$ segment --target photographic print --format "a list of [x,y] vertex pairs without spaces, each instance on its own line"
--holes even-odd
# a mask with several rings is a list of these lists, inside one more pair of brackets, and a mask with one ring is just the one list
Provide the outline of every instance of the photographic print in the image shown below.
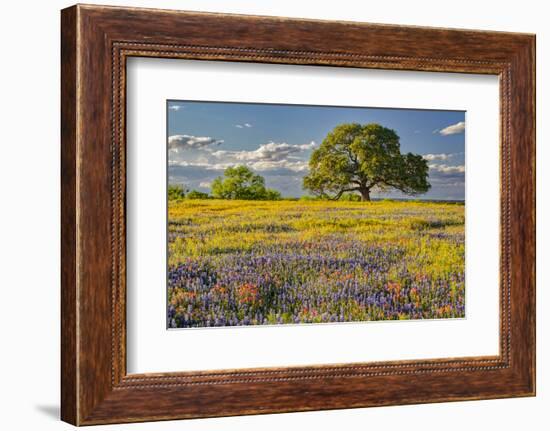
[[335,323],[391,320],[464,318],[465,314],[465,111],[452,111],[171,100],[167,102],[167,210],[168,214],[167,275],[167,327],[190,328],[262,325]]

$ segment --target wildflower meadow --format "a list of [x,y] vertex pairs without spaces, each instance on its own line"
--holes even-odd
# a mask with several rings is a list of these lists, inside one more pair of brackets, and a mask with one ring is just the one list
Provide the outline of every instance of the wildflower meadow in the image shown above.
[[464,204],[411,201],[374,201],[366,202],[315,200],[273,200],[174,199],[169,202],[167,315],[169,327],[175,328],[351,322],[385,320],[458,318],[465,316],[465,281]]

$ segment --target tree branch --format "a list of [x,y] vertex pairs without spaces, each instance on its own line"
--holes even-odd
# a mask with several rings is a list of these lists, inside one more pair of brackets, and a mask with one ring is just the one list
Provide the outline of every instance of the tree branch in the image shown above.
[[331,200],[337,200],[344,194],[342,193],[353,191],[358,191],[361,189],[358,187],[354,187],[356,188],[349,188],[345,189],[345,188],[340,190]]

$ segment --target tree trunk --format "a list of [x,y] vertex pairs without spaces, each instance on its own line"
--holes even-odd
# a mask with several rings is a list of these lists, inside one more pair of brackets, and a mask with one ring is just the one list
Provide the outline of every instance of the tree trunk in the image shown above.
[[360,189],[361,197],[362,197],[362,201],[370,201],[370,189],[366,188],[362,189]]

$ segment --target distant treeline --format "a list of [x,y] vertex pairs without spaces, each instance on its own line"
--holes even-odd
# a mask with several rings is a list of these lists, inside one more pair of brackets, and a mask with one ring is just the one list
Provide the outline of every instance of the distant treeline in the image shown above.
[[211,189],[211,194],[206,193],[195,190],[186,190],[182,185],[170,185],[168,189],[168,196],[169,200],[187,199],[206,199],[210,198],[234,200],[278,200],[282,199],[281,193],[273,189],[266,188],[265,183],[265,179],[261,176],[255,173],[245,166],[228,167],[224,172],[224,177],[218,177],[212,182]]
[[[186,189],[184,185],[170,184],[168,187],[168,199],[171,201],[175,201],[187,199],[228,199],[251,200],[264,200],[311,201],[322,201],[331,200],[325,196],[314,196],[306,195],[299,197],[283,197],[277,190],[267,189],[265,193],[253,194],[248,193],[244,196],[239,196],[239,194],[229,195],[211,194],[194,189],[192,190]],[[351,201],[360,202],[362,197],[351,193],[348,193],[340,197],[339,201]]]
[[[279,191],[265,187],[265,179],[261,176],[255,173],[245,166],[236,166],[225,169],[223,177],[218,177],[212,182],[210,194],[202,191],[186,189],[184,185],[169,184],[168,189],[168,200],[173,201],[188,199],[215,199],[238,200],[265,200],[269,201],[284,200],[320,201],[333,200],[356,202],[366,200],[360,195],[353,192],[346,192],[339,194],[337,198],[328,195],[324,193],[315,195],[305,195],[299,198],[293,197],[283,197]],[[400,201],[398,200],[464,204],[465,201],[440,200],[400,199],[378,199],[374,198],[373,200],[384,201]]]

